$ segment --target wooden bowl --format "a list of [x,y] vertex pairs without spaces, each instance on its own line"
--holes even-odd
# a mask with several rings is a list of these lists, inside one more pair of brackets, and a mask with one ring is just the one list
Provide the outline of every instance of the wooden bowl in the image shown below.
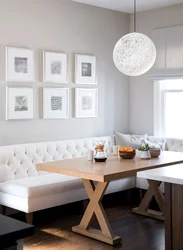
[[126,159],[133,159],[134,158],[136,154],[136,150],[131,151],[133,152],[121,151],[119,151],[119,154],[121,158]]
[[150,148],[149,151],[152,158],[159,157],[159,156],[161,152],[162,151],[158,148]]

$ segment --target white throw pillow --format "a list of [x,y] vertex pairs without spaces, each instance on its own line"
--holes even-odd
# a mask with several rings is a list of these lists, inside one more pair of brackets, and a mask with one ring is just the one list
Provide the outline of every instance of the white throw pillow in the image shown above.
[[148,144],[150,148],[158,148],[162,150],[165,150],[166,146],[166,140],[164,139],[160,142],[152,142],[148,140],[144,140],[146,141],[144,142]]
[[147,134],[141,135],[136,135],[124,134],[117,132],[115,132],[115,137],[116,145],[117,145],[125,147],[130,147],[134,149],[136,149],[140,147],[143,141],[143,140],[147,140]]

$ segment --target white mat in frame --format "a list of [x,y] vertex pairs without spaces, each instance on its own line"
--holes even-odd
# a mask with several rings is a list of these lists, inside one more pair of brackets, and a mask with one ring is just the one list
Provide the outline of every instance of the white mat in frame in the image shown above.
[[89,55],[75,54],[75,82],[78,84],[97,84],[97,80],[96,63],[96,57],[91,55]]
[[43,119],[57,119],[68,118],[69,116],[69,89],[67,88],[43,88]]
[[34,92],[33,88],[27,87],[6,87],[6,120],[10,120],[29,119],[33,119],[34,117]]
[[35,64],[34,51],[28,48],[6,46],[5,49],[5,65],[6,77],[6,81],[25,82],[35,82]]
[[92,117],[97,117],[98,115],[98,89],[90,88],[76,88],[75,91],[75,117],[79,118]]
[[65,53],[54,51],[47,51],[43,50],[43,82],[54,83],[68,83],[68,55]]

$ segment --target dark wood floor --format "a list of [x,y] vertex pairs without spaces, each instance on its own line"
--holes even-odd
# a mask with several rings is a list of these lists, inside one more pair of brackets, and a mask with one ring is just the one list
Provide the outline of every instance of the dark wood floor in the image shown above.
[[[104,204],[109,219],[115,234],[122,237],[122,244],[114,247],[88,238],[74,233],[71,231],[71,227],[78,224],[82,216],[82,203],[77,203],[73,204],[46,210],[35,213],[34,220],[34,224],[37,229],[37,233],[32,237],[25,240],[25,250],[64,250],[116,250],[120,249],[125,250],[165,250],[164,237],[164,224],[163,222],[136,215],[131,212],[132,207],[136,205],[133,201],[128,203],[124,193],[121,194],[115,195],[105,197]],[[98,226],[95,220],[94,222],[94,226]],[[136,196],[136,193],[132,194]]]

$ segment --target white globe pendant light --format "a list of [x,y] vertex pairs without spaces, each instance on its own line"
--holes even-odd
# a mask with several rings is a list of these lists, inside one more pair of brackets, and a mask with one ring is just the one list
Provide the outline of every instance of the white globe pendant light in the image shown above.
[[136,5],[136,0],[134,0],[134,30],[135,32],[131,33],[128,34],[122,37],[116,44],[113,51],[113,60],[115,65],[119,71],[126,75],[131,76],[138,76],[143,74],[147,72],[153,65],[156,59],[156,49],[154,44],[150,38],[145,35],[140,33],[136,33]]

